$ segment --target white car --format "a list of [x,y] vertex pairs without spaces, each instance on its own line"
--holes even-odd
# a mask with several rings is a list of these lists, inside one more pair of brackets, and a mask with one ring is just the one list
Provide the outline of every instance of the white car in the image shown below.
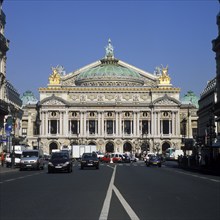
[[[22,156],[22,151],[14,151],[14,158],[15,156],[14,165],[15,167],[19,167],[20,166],[21,154]],[[11,167],[12,165],[11,159],[12,155],[12,153],[8,154],[7,153],[5,161],[6,165],[6,167]]]
[[104,157],[104,153],[100,152],[96,152],[98,159],[100,160]]
[[147,160],[148,162],[151,156],[155,156],[155,153],[151,152],[148,152],[144,159],[145,163]]

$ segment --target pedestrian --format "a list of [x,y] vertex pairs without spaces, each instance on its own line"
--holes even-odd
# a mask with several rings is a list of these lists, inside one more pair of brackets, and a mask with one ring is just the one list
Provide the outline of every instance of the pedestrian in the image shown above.
[[2,168],[4,166],[5,158],[4,153],[2,151],[1,158],[1,162]]

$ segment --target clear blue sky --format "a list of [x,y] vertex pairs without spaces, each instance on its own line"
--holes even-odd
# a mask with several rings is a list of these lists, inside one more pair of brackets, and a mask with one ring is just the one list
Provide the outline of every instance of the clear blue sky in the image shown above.
[[211,41],[217,37],[218,33],[216,18],[220,8],[218,0],[156,0],[112,1],[54,0],[4,0],[3,9],[6,15],[5,37],[10,40],[10,49],[7,54],[7,79],[11,82],[21,95],[27,90],[32,90],[38,99],[38,88],[47,86],[48,78],[51,73],[51,66],[63,65],[67,73],[71,72],[104,57],[108,39],[111,38],[116,58],[149,72],[153,73],[156,66],[168,64],[171,81],[174,87],[181,88],[181,96],[191,89],[198,97],[209,80],[215,77],[216,71],[215,54],[212,50],[212,45]]

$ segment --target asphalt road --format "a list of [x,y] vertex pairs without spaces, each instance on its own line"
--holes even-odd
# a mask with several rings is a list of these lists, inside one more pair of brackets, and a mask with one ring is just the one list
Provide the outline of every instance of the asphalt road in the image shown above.
[[220,176],[205,175],[178,169],[175,164],[167,163],[160,168],[156,167],[146,167],[143,162],[130,164],[102,164],[99,170],[88,168],[82,171],[77,164],[74,165],[72,173],[58,173],[48,174],[46,169],[42,171],[24,171],[14,170],[10,172],[1,171],[0,176],[0,219],[5,220],[106,220],[104,219],[115,220],[139,219],[146,220],[220,220]]

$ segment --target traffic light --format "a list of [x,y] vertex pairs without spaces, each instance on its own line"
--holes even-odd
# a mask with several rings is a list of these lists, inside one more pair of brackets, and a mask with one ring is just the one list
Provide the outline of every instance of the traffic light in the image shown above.
[[9,115],[6,120],[6,122],[8,126],[12,126],[13,122],[12,116]]

